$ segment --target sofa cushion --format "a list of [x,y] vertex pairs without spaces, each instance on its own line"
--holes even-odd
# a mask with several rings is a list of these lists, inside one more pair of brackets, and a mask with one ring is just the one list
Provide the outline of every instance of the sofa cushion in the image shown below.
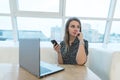
[[110,80],[120,80],[120,52],[114,52],[112,60],[112,63],[110,75]]

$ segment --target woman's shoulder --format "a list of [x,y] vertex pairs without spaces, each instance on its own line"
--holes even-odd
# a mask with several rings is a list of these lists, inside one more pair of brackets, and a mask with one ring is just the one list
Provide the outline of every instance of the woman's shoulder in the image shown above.
[[65,47],[66,46],[64,41],[61,41],[60,43],[61,49],[64,49]]
[[66,42],[62,41],[61,40],[60,45],[65,45],[65,43]]
[[84,38],[85,47],[88,48],[88,40],[85,40]]
[[83,41],[88,43],[88,40],[84,39],[85,40]]

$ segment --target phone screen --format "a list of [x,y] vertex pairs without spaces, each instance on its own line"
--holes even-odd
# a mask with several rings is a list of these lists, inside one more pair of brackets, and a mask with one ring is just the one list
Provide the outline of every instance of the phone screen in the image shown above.
[[51,40],[51,43],[55,46],[58,44],[56,40]]

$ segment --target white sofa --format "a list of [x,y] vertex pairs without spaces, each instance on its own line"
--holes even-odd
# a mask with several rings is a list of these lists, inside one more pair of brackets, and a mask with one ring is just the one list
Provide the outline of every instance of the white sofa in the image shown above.
[[[115,51],[111,51],[108,49],[104,49],[90,48],[89,50],[88,61],[86,65],[95,73],[103,80],[120,80],[120,75],[119,77],[120,71],[120,52],[118,51],[119,52]],[[15,46],[11,47],[0,47],[0,63],[7,63],[18,64],[19,62],[19,47],[14,47]],[[55,51],[54,51],[52,47],[45,47],[41,49],[41,60],[45,61],[49,63],[56,64],[58,64],[57,59],[57,55]]]
[[115,51],[108,48],[98,48],[100,49],[96,48],[92,48],[90,54],[89,52],[88,64],[87,64],[90,69],[95,73],[103,80],[120,80],[120,75],[119,77],[120,71],[120,51]]
[[10,47],[12,46],[5,47],[3,46],[1,47],[0,45],[0,63],[7,63],[18,64],[19,62],[19,55],[18,57],[19,53],[19,48],[15,46]]

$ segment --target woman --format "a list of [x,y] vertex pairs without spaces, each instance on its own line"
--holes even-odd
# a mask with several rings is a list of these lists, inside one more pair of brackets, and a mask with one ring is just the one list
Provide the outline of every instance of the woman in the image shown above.
[[65,31],[64,39],[61,43],[60,41],[60,45],[58,44],[54,46],[54,48],[58,55],[58,63],[61,64],[74,64],[83,65],[85,64],[87,60],[88,50],[88,41],[83,39],[83,35],[81,31],[81,23],[79,19],[74,17],[67,20],[69,21],[66,22]]

